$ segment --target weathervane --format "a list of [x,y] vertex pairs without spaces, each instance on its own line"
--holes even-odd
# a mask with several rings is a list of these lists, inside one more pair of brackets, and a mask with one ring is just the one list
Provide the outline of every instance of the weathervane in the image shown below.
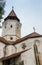
[[35,27],[33,27],[34,33],[35,31]]

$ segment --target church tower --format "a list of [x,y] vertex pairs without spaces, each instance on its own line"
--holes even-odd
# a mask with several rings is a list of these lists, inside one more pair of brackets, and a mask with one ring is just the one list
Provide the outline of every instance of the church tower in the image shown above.
[[2,24],[2,37],[9,41],[15,41],[21,37],[21,24],[19,19],[13,9],[12,10],[6,18],[5,18],[3,23]]

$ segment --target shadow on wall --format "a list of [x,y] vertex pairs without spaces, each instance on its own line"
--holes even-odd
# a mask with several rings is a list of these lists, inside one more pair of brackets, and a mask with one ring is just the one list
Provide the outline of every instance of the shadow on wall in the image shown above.
[[42,65],[42,53],[39,53],[39,55],[40,65]]

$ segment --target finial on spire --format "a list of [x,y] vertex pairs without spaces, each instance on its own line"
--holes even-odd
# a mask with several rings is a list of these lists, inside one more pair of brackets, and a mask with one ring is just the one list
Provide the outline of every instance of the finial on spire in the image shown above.
[[12,11],[14,9],[13,5],[12,7]]
[[35,27],[33,27],[34,33],[35,31]]

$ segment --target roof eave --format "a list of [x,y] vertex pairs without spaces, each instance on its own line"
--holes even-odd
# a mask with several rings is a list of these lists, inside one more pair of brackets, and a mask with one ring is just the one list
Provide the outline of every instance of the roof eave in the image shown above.
[[18,20],[20,23],[20,19],[14,16],[9,16],[4,19],[5,21],[9,19],[10,20]]

